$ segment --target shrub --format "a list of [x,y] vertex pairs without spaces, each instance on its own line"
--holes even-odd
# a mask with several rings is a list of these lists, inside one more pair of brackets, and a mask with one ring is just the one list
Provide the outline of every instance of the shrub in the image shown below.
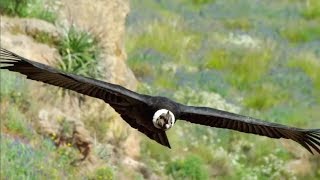
[[287,28],[285,28],[280,31],[280,35],[287,40],[292,43],[303,43],[320,39],[320,27],[318,23],[308,23],[301,21],[303,22],[295,22],[288,25],[287,24]]
[[290,98],[290,95],[286,91],[279,87],[271,83],[262,83],[264,84],[259,84],[259,86],[254,88],[253,89],[247,96],[244,100],[244,103],[246,107],[252,108],[258,110],[265,110],[285,102]]
[[[6,135],[1,135],[1,164],[7,168],[0,168],[0,179],[52,179],[71,178],[74,174],[73,168],[69,165],[70,159],[66,159],[67,155],[64,153],[55,157],[52,155],[56,154],[55,149],[52,142],[47,139],[43,139],[35,136],[33,140],[33,145],[29,144],[25,141],[18,138],[12,138]],[[36,146],[37,148],[32,147]]]
[[50,10],[48,5],[47,7],[46,5],[46,1],[42,0],[1,0],[0,3],[0,10],[1,14],[6,14],[11,16],[28,17],[36,18],[45,20],[52,23],[56,20],[57,16],[56,15],[51,8]]
[[316,19],[320,17],[320,1],[316,0],[307,0],[306,2],[305,0],[305,5],[302,10],[301,13],[301,14],[305,19],[309,20]]
[[21,137],[26,137],[29,139],[31,138],[32,134],[32,132],[26,121],[24,114],[21,112],[19,110],[15,105],[10,105],[7,110],[6,108],[6,113],[4,113],[2,117],[3,127],[0,128],[4,128],[5,127],[7,132],[8,132],[11,134],[17,135]]
[[225,19],[223,22],[224,26],[229,29],[237,29],[241,30],[246,31],[250,30],[253,26],[249,19],[247,18],[238,18],[234,19]]
[[1,84],[0,89],[0,100],[2,101],[5,99],[7,99],[16,103],[18,103],[25,100],[27,95],[27,92],[24,90],[27,88],[27,84],[25,83],[25,79],[20,78],[17,74],[3,70],[1,70],[0,75]]
[[75,28],[75,26],[71,26],[67,31],[65,35],[62,39],[58,45],[58,49],[60,54],[62,58],[58,63],[58,68],[64,71],[84,76],[95,78],[102,78],[102,68],[99,63],[101,53],[101,49],[96,38],[90,33],[84,31],[80,31]]
[[309,77],[313,84],[313,95],[318,98],[315,99],[320,99],[319,96],[320,98],[320,64],[317,58],[312,55],[308,55],[304,57],[299,57],[296,59],[291,60],[288,64],[289,67],[299,69],[301,70]]
[[202,180],[207,179],[209,178],[207,172],[206,168],[205,168],[204,164],[200,158],[196,156],[191,155],[187,157],[185,158],[187,159],[173,161],[167,164],[166,169],[166,174],[173,176],[174,179],[185,179]]
[[291,171],[286,168],[285,163],[285,162],[274,155],[270,153],[270,155],[260,158],[256,161],[261,161],[261,165],[255,165],[254,167],[250,167],[246,166],[243,164],[237,164],[236,170],[235,173],[236,177],[241,177],[241,179],[260,179],[264,180],[271,179],[296,179],[296,178],[292,173]]
[[215,49],[210,51],[204,60],[204,67],[217,70],[228,73],[225,76],[228,82],[233,86],[239,89],[244,89],[250,87],[248,86],[259,80],[268,72],[272,62],[273,58],[272,54],[274,49],[268,48],[262,50],[256,49],[239,48],[235,49],[231,49],[230,51]]
[[187,53],[200,47],[200,37],[195,33],[191,31],[185,29],[185,25],[181,19],[174,17],[168,17],[161,21],[156,21],[148,25],[143,29],[143,33],[134,34],[129,32],[129,36],[127,43],[128,55],[132,54],[135,50],[144,49],[151,49],[157,52],[162,53],[177,61],[184,61],[187,57]]
[[94,175],[90,175],[92,176],[88,179],[99,180],[112,180],[114,179],[114,175],[112,169],[111,169],[107,167],[103,167],[98,169],[94,172]]

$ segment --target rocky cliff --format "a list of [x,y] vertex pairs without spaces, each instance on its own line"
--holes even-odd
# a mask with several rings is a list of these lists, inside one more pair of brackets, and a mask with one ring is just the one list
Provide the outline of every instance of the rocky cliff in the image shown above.
[[[126,17],[129,12],[129,0],[107,0],[109,1],[97,0],[90,1],[84,0],[66,0],[64,1],[57,1],[54,8],[58,11],[58,18],[55,25],[39,19],[19,18],[1,16],[1,46],[22,56],[49,65],[54,66],[60,57],[57,49],[52,45],[37,41],[35,38],[38,34],[43,33],[47,35],[52,39],[56,39],[63,35],[68,27],[73,26],[81,30],[89,32],[98,37],[99,43],[103,48],[103,73],[104,80],[113,83],[122,85],[134,91],[137,86],[137,81],[134,75],[126,64],[126,60],[127,56],[124,47],[124,43],[125,23]],[[84,136],[79,141],[84,141],[89,144],[87,148],[93,149],[92,144],[97,145],[97,141],[108,142],[113,146],[113,151],[119,156],[108,160],[118,163],[123,158],[134,158],[138,157],[140,152],[139,145],[139,135],[127,125],[111,107],[101,101],[90,98],[81,106],[77,103],[73,103],[75,98],[71,97],[58,98],[50,89],[55,89],[51,86],[43,87],[41,83],[28,81],[34,91],[29,94],[39,102],[38,117],[35,124],[40,127],[40,132],[45,135],[53,135],[59,139],[63,139],[62,134],[58,135],[61,128],[61,117],[68,123],[76,124],[78,137]],[[101,131],[105,137],[99,138],[96,137],[98,126],[107,127]],[[119,151],[116,149],[126,149],[129,151],[123,150]]]

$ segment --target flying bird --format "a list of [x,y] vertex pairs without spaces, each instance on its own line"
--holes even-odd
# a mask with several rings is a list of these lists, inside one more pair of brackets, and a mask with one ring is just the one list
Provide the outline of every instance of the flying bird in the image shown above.
[[27,79],[35,80],[74,91],[85,95],[100,99],[104,101],[114,108],[121,116],[131,127],[136,129],[151,139],[171,149],[166,133],[166,131],[173,127],[177,120],[184,120],[192,123],[219,128],[229,129],[246,133],[254,134],[277,139],[282,138],[294,140],[301,145],[311,153],[315,151],[320,154],[320,129],[304,129],[268,122],[253,118],[211,108],[207,107],[203,107],[187,106],[171,100],[165,97],[144,95],[127,89],[121,86],[86,77],[60,71],[52,67],[27,59],[7,50],[0,48],[0,68],[20,73],[26,75]]

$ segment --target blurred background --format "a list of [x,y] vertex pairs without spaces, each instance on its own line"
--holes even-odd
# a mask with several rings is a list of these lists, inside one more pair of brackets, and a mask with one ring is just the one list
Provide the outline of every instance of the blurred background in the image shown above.
[[[91,0],[0,0],[1,25],[1,46],[24,57],[53,66],[62,70],[115,83],[145,94],[165,96],[189,105],[207,106],[279,123],[306,128],[320,128],[320,0],[174,0]],[[312,155],[295,142],[284,140],[277,140],[225,130],[215,129],[179,121],[168,134],[172,149],[167,149],[129,127],[110,106],[99,100],[83,96],[48,85],[27,80],[22,75],[6,71],[1,71],[0,111],[1,119],[1,179],[246,179],[320,179],[320,155]],[[83,161],[78,160],[84,156],[88,157]]]

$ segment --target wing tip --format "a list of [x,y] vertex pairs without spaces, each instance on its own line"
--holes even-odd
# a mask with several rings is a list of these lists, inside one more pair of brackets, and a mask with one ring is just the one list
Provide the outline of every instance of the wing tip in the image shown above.
[[320,129],[307,129],[302,131],[303,133],[303,139],[299,140],[295,140],[306,149],[313,155],[319,154],[320,156]]
[[20,56],[12,52],[1,47],[0,48],[0,63],[3,64],[13,64],[18,62],[25,58],[23,58]]

